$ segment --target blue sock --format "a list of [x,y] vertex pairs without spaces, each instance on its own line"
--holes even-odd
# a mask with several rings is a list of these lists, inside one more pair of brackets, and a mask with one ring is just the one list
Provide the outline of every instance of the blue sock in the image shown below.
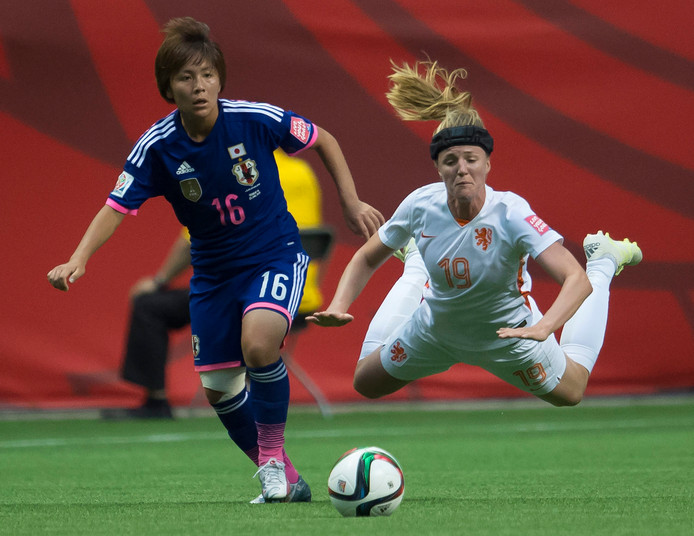
[[259,466],[263,466],[271,457],[283,461],[284,433],[288,411],[290,390],[288,372],[281,358],[276,362],[265,367],[253,368],[247,367],[247,373],[250,380],[250,390],[257,431],[257,442],[259,450],[258,459]]
[[257,428],[253,412],[251,399],[245,389],[229,400],[212,405],[222,423],[227,430],[230,437],[239,448],[253,461],[255,465],[258,465],[258,437]]

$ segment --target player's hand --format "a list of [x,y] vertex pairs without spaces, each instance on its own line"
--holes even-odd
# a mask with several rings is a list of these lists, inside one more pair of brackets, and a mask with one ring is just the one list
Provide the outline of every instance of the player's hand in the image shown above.
[[130,290],[129,294],[130,300],[140,295],[145,294],[149,294],[154,292],[161,288],[153,277],[146,277],[142,278],[135,283]]
[[69,290],[68,282],[73,283],[77,281],[86,271],[84,265],[74,261],[70,261],[67,263],[57,266],[48,272],[47,277],[50,284],[58,290],[67,291]]
[[547,339],[551,333],[544,329],[538,324],[531,326],[516,328],[500,328],[497,332],[498,337],[502,339],[512,338],[529,339],[541,342]]
[[313,313],[312,315],[306,317],[306,321],[310,322],[323,327],[337,327],[345,325],[353,320],[353,316],[347,313],[341,313],[326,311]]
[[359,201],[351,205],[344,208],[344,214],[347,224],[351,231],[362,236],[363,238],[367,239],[375,233],[382,224],[386,223],[383,215],[369,204]]

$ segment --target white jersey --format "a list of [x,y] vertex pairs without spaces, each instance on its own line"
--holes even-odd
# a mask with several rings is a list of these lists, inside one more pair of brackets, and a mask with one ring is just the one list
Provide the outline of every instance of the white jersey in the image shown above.
[[554,242],[562,240],[562,236],[545,224],[533,211],[524,199],[512,192],[497,192],[487,185],[485,202],[479,214],[471,221],[462,225],[452,216],[447,204],[447,192],[444,184],[440,182],[422,187],[411,193],[399,206],[389,221],[379,229],[379,236],[385,245],[394,249],[404,247],[413,236],[430,276],[429,286],[424,295],[431,317],[427,323],[433,331],[431,335],[441,341],[459,348],[478,349],[501,347],[510,344],[509,340],[499,339],[496,332],[499,328],[533,323],[528,297],[532,284],[526,265],[529,254],[535,258]]

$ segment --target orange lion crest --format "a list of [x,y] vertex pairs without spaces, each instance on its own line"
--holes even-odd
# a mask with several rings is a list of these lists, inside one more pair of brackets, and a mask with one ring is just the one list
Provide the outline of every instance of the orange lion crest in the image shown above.
[[391,354],[391,359],[393,362],[400,363],[407,359],[407,355],[399,340],[393,344],[390,350]]
[[476,245],[481,246],[483,251],[486,251],[492,240],[492,230],[488,228],[484,227],[480,229],[475,229]]

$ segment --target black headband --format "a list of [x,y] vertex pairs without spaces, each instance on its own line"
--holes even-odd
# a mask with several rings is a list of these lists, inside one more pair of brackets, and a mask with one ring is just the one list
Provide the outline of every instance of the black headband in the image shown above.
[[430,146],[430,153],[432,160],[436,160],[440,152],[453,146],[464,145],[473,145],[482,147],[488,155],[492,153],[493,149],[493,138],[486,129],[472,125],[465,126],[446,128],[435,134],[432,139]]

